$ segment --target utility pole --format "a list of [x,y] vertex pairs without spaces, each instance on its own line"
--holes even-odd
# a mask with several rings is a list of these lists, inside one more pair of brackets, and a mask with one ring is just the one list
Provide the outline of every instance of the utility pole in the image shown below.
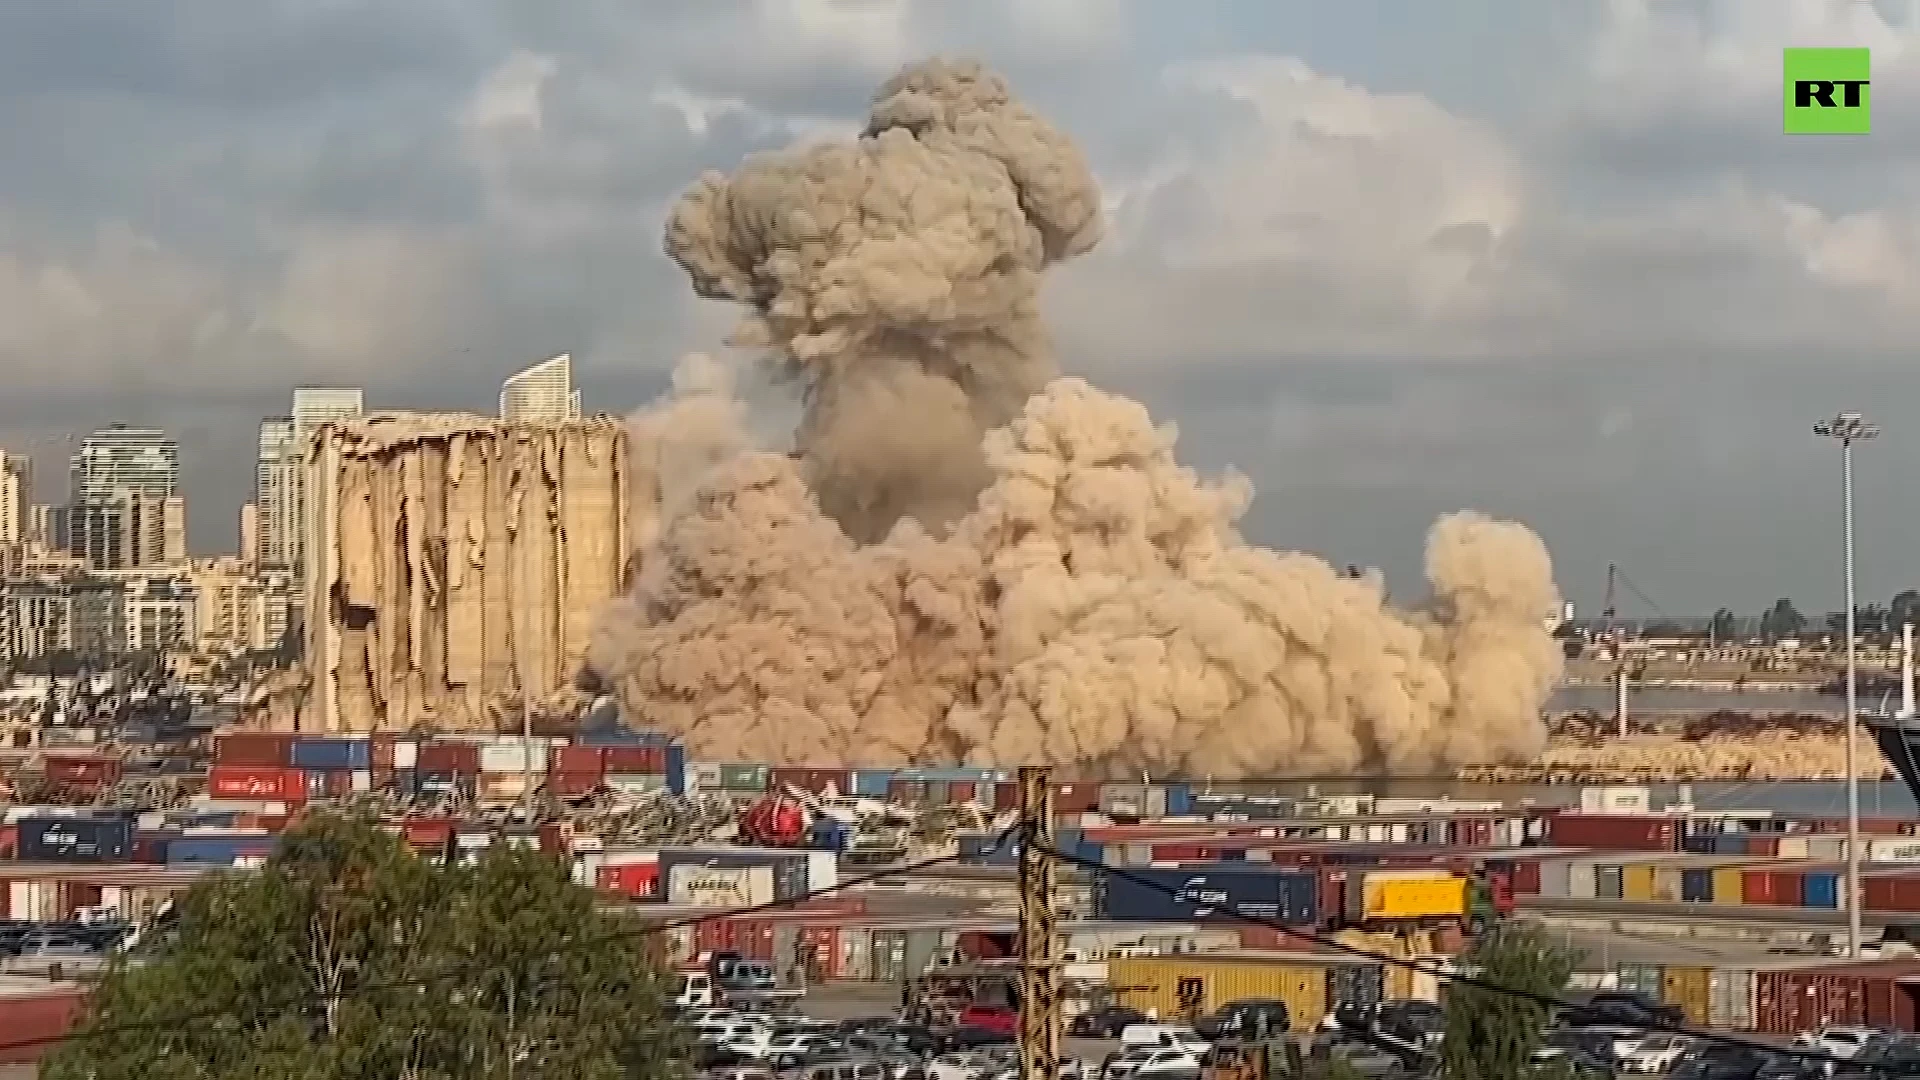
[[1050,852],[1054,845],[1052,769],[1045,767],[1021,767],[1018,772],[1020,803],[1016,834],[1019,839],[1019,927],[1021,947],[1019,1080],[1059,1080],[1061,1054],[1061,1009],[1055,911],[1055,862]]
[[522,744],[521,749],[523,761],[523,791],[521,799],[523,822],[530,827],[534,823],[533,806],[534,787],[532,757],[532,735],[530,693],[523,688],[521,695]]
[[1859,792],[1856,743],[1859,714],[1857,698],[1856,615],[1853,478],[1853,445],[1879,436],[1879,427],[1865,421],[1859,412],[1842,412],[1833,419],[1814,424],[1814,434],[1840,442],[1842,449],[1843,528],[1844,541],[1846,702],[1845,759],[1848,815],[1845,905],[1848,912],[1848,956],[1858,960],[1862,950],[1862,893],[1860,885],[1860,863]]

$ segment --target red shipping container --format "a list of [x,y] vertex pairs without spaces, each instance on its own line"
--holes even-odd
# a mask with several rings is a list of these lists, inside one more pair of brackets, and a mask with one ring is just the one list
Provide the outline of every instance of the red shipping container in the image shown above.
[[667,748],[659,746],[632,746],[624,745],[601,748],[602,763],[594,767],[608,773],[627,773],[649,775],[663,775],[668,771]]
[[305,771],[283,767],[214,765],[209,772],[208,792],[216,799],[247,799],[300,802],[307,798],[307,781]]
[[402,822],[403,835],[408,846],[417,849],[443,849],[453,833],[454,823],[450,818],[410,818]]
[[1341,920],[1347,908],[1347,890],[1349,882],[1349,872],[1343,869],[1331,869],[1323,868],[1318,872],[1319,896],[1319,921],[1321,926],[1330,926]]
[[1742,896],[1745,903],[1752,905],[1768,905],[1779,903],[1775,898],[1775,875],[1765,870],[1747,870],[1742,872]]
[[603,891],[634,899],[653,897],[659,895],[659,866],[657,862],[641,862],[610,866],[600,866],[596,871],[596,887]]
[[1552,846],[1593,848],[1597,850],[1640,851],[1674,851],[1678,845],[1678,826],[1673,818],[1629,815],[1570,814],[1562,813],[1548,819],[1548,841]]
[[291,762],[291,747],[296,736],[286,733],[240,732],[214,736],[214,763],[222,765],[285,767]]
[[1915,1003],[1911,992],[1899,980],[1920,974],[1920,964],[1908,958],[1867,964],[1755,973],[1756,1025],[1762,1033],[1788,1035],[1835,1025],[1870,1025],[1905,1031],[1915,1030]]
[[948,802],[952,805],[958,805],[975,801],[978,785],[972,781],[951,781],[948,785]]
[[598,747],[570,745],[553,747],[549,756],[549,771],[553,773],[568,773],[592,776],[604,775],[606,768],[606,762],[602,749]]
[[31,992],[0,997],[0,1032],[7,1033],[0,1041],[0,1062],[11,1064],[36,1062],[53,1050],[73,1028],[84,1012],[85,993],[62,988],[51,988],[44,992]]
[[[848,771],[822,768],[773,768],[770,775],[770,786],[776,792],[787,785],[809,793],[822,794],[830,787],[838,793],[845,794],[851,790],[851,779]],[[664,760],[664,748],[635,748],[659,750]]]
[[801,954],[801,961],[811,983],[838,977],[841,954],[839,928],[831,926],[809,926],[800,928],[798,939],[798,947]]
[[1779,857],[1780,839],[1773,836],[1753,835],[1748,838],[1748,849],[1747,854],[1760,857]]
[[601,773],[556,772],[549,775],[546,783],[549,794],[564,798],[574,798],[586,795],[600,787],[604,779]]
[[1515,863],[1513,867],[1513,884],[1515,893],[1523,895],[1539,895],[1541,888],[1541,871],[1540,862],[1533,860],[1523,860]]
[[436,741],[420,745],[417,755],[417,771],[425,773],[449,773],[462,776],[475,776],[479,774],[479,747],[473,743]]
[[13,824],[0,825],[0,859],[11,860],[18,858],[18,826]]
[[59,783],[77,785],[102,786],[116,783],[122,776],[122,764],[119,759],[96,756],[49,756],[44,759],[44,771],[48,780]]
[[1019,784],[1014,782],[995,783],[993,797],[993,807],[997,810],[1005,810],[1018,808],[1019,802]]
[[1054,793],[1055,811],[1060,814],[1076,814],[1097,812],[1100,805],[1100,784],[1088,782],[1057,785]]

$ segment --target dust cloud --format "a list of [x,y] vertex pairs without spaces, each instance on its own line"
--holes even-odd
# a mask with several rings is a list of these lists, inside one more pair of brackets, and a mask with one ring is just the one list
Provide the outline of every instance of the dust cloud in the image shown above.
[[1059,373],[1037,305],[1046,266],[1090,249],[1099,237],[1099,193],[1084,158],[1065,137],[1013,99],[1001,78],[973,64],[934,59],[884,84],[861,137],[752,159],[732,176],[706,175],[670,215],[665,246],[702,295],[737,301],[746,311],[732,342],[762,348],[804,404],[791,454],[757,448],[723,364],[700,356],[682,363],[672,394],[634,419],[634,589],[602,619],[589,663],[618,695],[632,724],[682,733],[696,759],[831,765],[1056,763],[1097,775],[1279,776],[1367,771],[1412,774],[1533,757],[1546,743],[1539,710],[1560,672],[1561,655],[1544,622],[1559,603],[1545,546],[1525,527],[1466,512],[1441,519],[1428,535],[1426,565],[1433,598],[1418,612],[1389,608],[1379,579],[1344,577],[1321,558],[1246,545],[1235,529],[1253,494],[1242,476],[1205,480],[1175,460],[1175,431],[1155,425],[1142,405]]

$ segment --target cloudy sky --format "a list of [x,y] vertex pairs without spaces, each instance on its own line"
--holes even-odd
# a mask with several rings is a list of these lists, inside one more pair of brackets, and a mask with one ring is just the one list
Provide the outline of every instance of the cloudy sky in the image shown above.
[[[1259,540],[1383,567],[1411,593],[1431,517],[1464,505],[1528,520],[1548,538],[1567,594],[1593,609],[1613,561],[1664,611],[1753,610],[1786,593],[1810,610],[1839,604],[1839,453],[1810,435],[1810,422],[1845,406],[1866,409],[1887,431],[1859,457],[1861,582],[1868,597],[1920,582],[1920,510],[1904,475],[1920,444],[1920,102],[1920,2],[1255,0],[737,0],[8,0],[0,25],[0,446],[31,452],[55,484],[71,436],[114,420],[164,425],[183,441],[195,548],[230,549],[251,473],[255,424],[302,382],[364,384],[377,405],[490,408],[501,375],[552,352],[572,350],[591,407],[622,412],[650,398],[682,351],[715,346],[729,314],[693,297],[659,250],[664,207],[700,170],[858,122],[873,86],[903,63],[937,51],[981,57],[1082,142],[1101,176],[1114,227],[1102,249],[1057,273],[1047,295],[1067,367],[1137,395],[1182,427],[1187,456],[1205,467],[1238,464],[1261,488],[1248,530]],[[1782,136],[1781,47],[1865,44],[1873,49],[1874,134],[1863,138]]]

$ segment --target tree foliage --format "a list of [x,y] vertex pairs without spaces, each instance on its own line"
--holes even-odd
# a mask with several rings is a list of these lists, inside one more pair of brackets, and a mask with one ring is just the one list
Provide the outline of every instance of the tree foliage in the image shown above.
[[1761,634],[1768,641],[1796,638],[1803,632],[1806,622],[1804,616],[1799,613],[1789,599],[1782,597],[1761,617]]
[[1537,998],[1560,998],[1578,961],[1578,954],[1553,944],[1538,924],[1508,920],[1493,925],[1461,959],[1481,983],[1521,992],[1506,993],[1458,982],[1450,986],[1444,1008],[1445,1034],[1442,1044],[1442,1073],[1449,1080],[1519,1080],[1537,1075],[1532,1059],[1553,1010]]
[[678,1074],[681,1044],[663,1008],[668,984],[637,927],[623,916],[599,910],[593,892],[573,884],[559,862],[534,851],[496,847],[466,867],[417,857],[370,821],[321,815],[290,831],[263,870],[222,874],[188,892],[176,930],[110,970],[94,993],[89,1020],[45,1066],[47,1080],[342,1080],[365,1077],[430,1080],[665,1080]]

